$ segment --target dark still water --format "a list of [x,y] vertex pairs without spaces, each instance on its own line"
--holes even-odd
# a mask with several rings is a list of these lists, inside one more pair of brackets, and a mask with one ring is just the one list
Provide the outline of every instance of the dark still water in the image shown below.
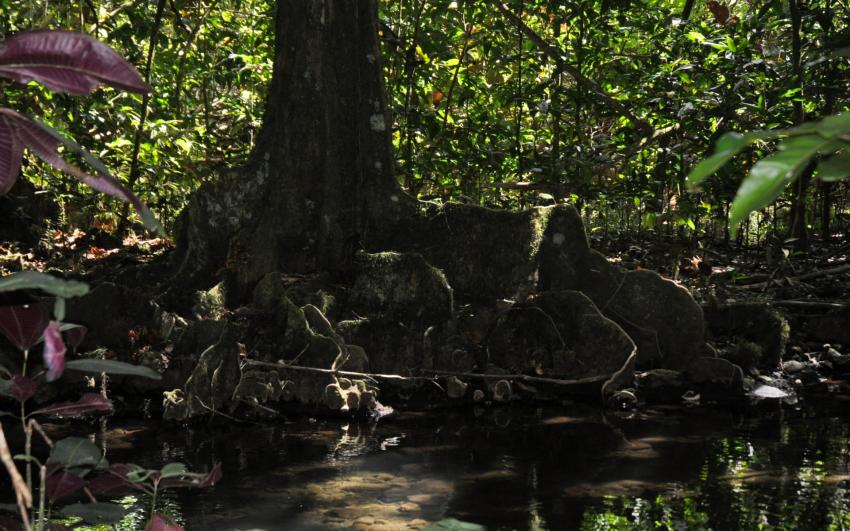
[[224,480],[212,489],[165,494],[169,513],[189,529],[420,529],[447,517],[478,524],[490,529],[805,529],[850,529],[850,401],[842,396],[791,405],[761,403],[743,408],[651,409],[623,416],[574,405],[533,409],[484,409],[479,411],[402,414],[375,424],[318,420],[282,424],[272,427],[230,427],[222,431],[183,431],[163,426],[115,425],[106,435],[110,461],[130,460],[149,466],[181,460],[200,470],[217,461],[223,462]]

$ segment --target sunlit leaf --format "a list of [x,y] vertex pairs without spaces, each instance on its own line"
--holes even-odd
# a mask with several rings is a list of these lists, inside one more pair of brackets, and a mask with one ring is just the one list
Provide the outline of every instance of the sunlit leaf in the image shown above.
[[734,231],[738,223],[744,219],[752,212],[768,205],[776,199],[787,184],[796,178],[815,155],[836,145],[835,141],[816,135],[806,135],[789,138],[780,145],[777,152],[758,161],[752,168],[749,174],[740,185],[730,210],[730,223]]
[[131,364],[114,360],[88,359],[71,360],[66,362],[66,369],[70,369],[87,372],[130,375],[143,377],[156,380],[161,379],[161,375],[152,369],[144,366]]

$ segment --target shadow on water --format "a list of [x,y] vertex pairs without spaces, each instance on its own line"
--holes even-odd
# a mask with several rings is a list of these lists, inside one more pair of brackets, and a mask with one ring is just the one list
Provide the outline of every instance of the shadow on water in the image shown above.
[[107,431],[108,456],[112,462],[126,460],[153,467],[180,460],[197,469],[208,469],[215,461],[223,462],[224,480],[211,490],[170,492],[165,500],[172,515],[189,529],[419,529],[447,517],[484,525],[489,529],[756,529],[760,527],[795,529],[850,529],[850,424],[850,401],[839,398],[808,401],[805,405],[756,405],[736,411],[717,409],[651,409],[627,415],[615,415],[577,406],[405,414],[373,424],[324,420],[218,430],[182,430],[156,425],[116,425]]

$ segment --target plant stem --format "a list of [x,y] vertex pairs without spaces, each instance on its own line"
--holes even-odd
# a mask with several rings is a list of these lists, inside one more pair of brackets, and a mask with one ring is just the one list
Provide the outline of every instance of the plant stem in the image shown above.
[[32,529],[29,519],[27,508],[32,506],[32,495],[28,484],[25,484],[15,464],[2,428],[2,423],[0,423],[0,459],[5,467],[11,479],[23,525],[26,531],[31,531]]

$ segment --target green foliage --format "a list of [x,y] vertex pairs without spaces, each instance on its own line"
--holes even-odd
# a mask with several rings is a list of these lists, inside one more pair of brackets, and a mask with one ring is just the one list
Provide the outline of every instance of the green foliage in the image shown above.
[[[723,136],[730,131],[779,131],[794,126],[800,113],[816,120],[848,108],[846,46],[850,14],[825,0],[808,1],[801,13],[800,69],[794,67],[790,16],[786,3],[720,2],[731,14],[722,21],[700,1],[684,21],[681,3],[670,0],[563,2],[528,0],[504,3],[540,41],[531,38],[489,2],[478,0],[414,0],[379,3],[380,31],[399,180],[413,195],[430,200],[459,200],[495,206],[518,207],[555,201],[583,206],[592,230],[653,230],[719,236],[748,218],[747,214],[779,197],[777,214],[782,215],[788,174],[769,164],[791,162],[793,153],[780,153],[757,170],[751,193],[735,199],[740,182],[758,160],[772,155],[770,136]],[[143,70],[154,33],[156,37],[150,80],[155,92],[147,99],[106,90],[94,94],[83,103],[31,87],[25,90],[9,85],[5,103],[50,117],[48,125],[88,146],[170,226],[190,192],[222,168],[238,165],[249,153],[260,126],[273,57],[273,3],[269,0],[168,1],[157,25],[156,2],[105,1],[96,3],[54,2],[44,6],[23,2],[0,8],[0,27],[12,32],[32,27],[63,27],[85,31],[108,43]],[[58,189],[69,222],[113,230],[120,215],[112,202],[95,196],[72,181],[64,181]],[[842,151],[828,160],[819,155],[818,177],[824,182],[841,181],[850,156]],[[754,216],[745,238],[783,229],[765,216]],[[51,171],[31,164],[24,171],[29,179],[40,184]],[[686,186],[685,177],[700,181],[707,173],[716,173],[698,192]],[[607,97],[601,97],[575,78],[575,73],[593,82]],[[838,202],[847,194],[845,182],[829,189]],[[835,217],[847,207],[841,202],[823,207]],[[700,164],[719,138],[725,147]],[[805,198],[812,207],[820,190],[810,189]]]
[[[738,223],[746,219],[752,212],[765,207],[774,202],[788,185],[799,177],[806,166],[818,161],[816,176],[828,182],[845,179],[850,173],[850,159],[846,150],[850,147],[850,113],[843,113],[787,130],[746,133],[727,133],[718,141],[715,153],[698,164],[687,178],[690,188],[695,188],[753,142],[772,138],[783,137],[774,153],[763,158],[754,165],[739,187],[731,208],[731,222],[734,230]],[[819,161],[819,157],[829,157]]]

